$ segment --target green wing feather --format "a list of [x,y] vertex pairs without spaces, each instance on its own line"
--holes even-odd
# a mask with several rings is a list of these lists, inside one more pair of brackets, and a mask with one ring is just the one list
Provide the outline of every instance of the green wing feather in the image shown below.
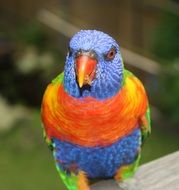
[[54,79],[52,81],[53,84],[59,84],[63,82],[64,74],[64,72],[61,73]]
[[[121,167],[121,171],[120,171],[122,176],[121,176],[123,180],[127,179],[133,176],[135,173],[139,165],[139,163],[141,156],[141,148],[140,150],[139,148],[138,153],[135,160],[132,164],[127,165],[123,167]],[[145,118],[147,122],[144,123],[146,123],[145,125],[141,125],[142,139],[142,146],[149,135],[150,135],[151,131],[150,113],[150,109],[148,105],[148,107],[144,117]]]
[[[145,115],[144,114],[143,118],[140,118],[141,122],[140,121],[142,136],[142,145],[150,134],[151,132],[151,126],[150,113],[150,109],[149,105],[148,105]],[[124,70],[124,82],[125,84],[125,79],[130,76],[136,77],[133,73],[125,69]],[[146,122],[143,121],[145,120]]]
[[[139,165],[139,163],[141,155],[141,150],[139,147],[138,153],[134,162],[128,165],[123,165],[119,171],[120,176],[122,180],[123,180],[127,179],[133,176]],[[141,129],[142,137],[141,135],[142,144],[143,144],[151,132],[150,112],[150,109],[149,104],[146,110],[146,111],[146,112],[142,118],[139,118],[139,121]],[[131,76],[135,77],[135,75],[129,71],[125,69],[124,70],[124,76],[123,85],[125,85],[125,81],[127,77],[131,77]]]
[[[45,141],[49,147],[49,148],[53,150],[53,147],[52,142],[50,138],[47,137],[49,136],[47,136],[43,126],[43,122],[42,124],[43,130],[43,136],[45,140]],[[52,84],[61,84],[63,82],[64,74],[63,72],[59,74],[56,78],[52,80]]]
[[[77,190],[77,186],[78,176],[72,173],[71,174],[67,174],[65,171],[61,170],[55,160],[56,168],[62,180],[68,189],[69,190]],[[44,129],[43,133],[45,140],[49,147],[53,152],[53,155],[55,159],[55,153],[56,153],[55,149],[55,145],[52,141],[46,134],[45,130]],[[63,81],[64,75],[63,71],[62,73],[58,75],[55,79],[52,80],[52,84],[61,84]]]
[[[56,168],[59,174],[61,179],[62,179],[63,182],[66,186],[68,190],[78,190],[78,183],[77,185],[78,181],[78,176],[71,172],[70,174],[68,173],[67,175],[66,171],[61,170],[56,161],[55,160],[56,166]],[[55,149],[55,145],[53,142],[53,148],[54,146],[53,153],[54,159],[56,156],[55,157],[56,152]]]
[[142,135],[142,144],[143,144],[151,133],[151,126],[150,111],[150,107],[148,106],[145,114],[145,118],[147,122],[144,123],[143,121],[141,127]]
[[[56,162],[56,159],[55,162],[56,168],[59,174],[59,175],[63,182],[66,186],[68,190],[78,190],[77,185],[78,180],[78,176],[72,173],[68,174],[64,171],[60,169],[60,168]],[[55,153],[56,153],[55,149],[55,145],[52,141],[52,140],[48,138],[45,132],[45,129],[44,132],[43,132],[45,140],[48,145],[51,151],[52,149],[53,153],[54,159],[55,157]]]

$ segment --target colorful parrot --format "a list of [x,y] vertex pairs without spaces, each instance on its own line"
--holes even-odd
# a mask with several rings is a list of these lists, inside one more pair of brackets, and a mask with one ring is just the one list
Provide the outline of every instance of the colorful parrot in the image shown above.
[[66,58],[64,72],[58,75],[48,86],[45,92],[42,102],[41,115],[44,126],[45,140],[52,149],[57,169],[68,190],[89,190],[90,188],[88,181],[95,179],[106,179],[113,178],[118,182],[122,182],[132,176],[138,167],[141,153],[141,147],[151,131],[150,122],[150,112],[148,100],[144,87],[137,77],[124,68],[119,46],[115,40],[107,34],[100,31],[92,30],[81,30],[72,37],[69,44],[69,51]]

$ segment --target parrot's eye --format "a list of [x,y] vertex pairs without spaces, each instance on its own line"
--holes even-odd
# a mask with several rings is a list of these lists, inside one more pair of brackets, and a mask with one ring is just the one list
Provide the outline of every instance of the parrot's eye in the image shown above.
[[71,56],[72,54],[72,50],[69,46],[68,48],[68,56]]
[[105,56],[105,59],[109,61],[112,61],[110,60],[114,59],[116,52],[115,46],[114,48],[113,46]]

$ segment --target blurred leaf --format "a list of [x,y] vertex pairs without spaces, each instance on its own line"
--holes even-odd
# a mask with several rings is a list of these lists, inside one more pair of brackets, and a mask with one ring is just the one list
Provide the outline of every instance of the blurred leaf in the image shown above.
[[21,42],[26,44],[27,45],[35,45],[39,48],[44,48],[44,45],[45,47],[47,41],[46,36],[44,30],[42,30],[41,25],[39,23],[33,22],[35,23],[29,23],[26,25],[22,25],[24,26],[19,27],[17,34],[17,40]]
[[177,57],[179,57],[179,36],[178,38],[179,32],[179,15],[174,14],[169,12],[166,12],[163,17],[163,18],[161,22],[158,26],[155,33],[154,40],[153,49],[153,53],[157,56],[170,61],[175,61],[173,60]]
[[154,99],[155,103],[159,109],[163,112],[165,118],[170,125],[177,126],[179,125],[179,119],[178,121],[179,111],[179,73],[177,68],[179,67],[177,60],[178,60],[179,56],[179,15],[174,14],[170,12],[164,12],[163,19],[162,19],[160,24],[157,26],[154,37],[154,41],[152,50],[155,55],[160,58],[162,64],[165,71],[166,72],[160,73],[159,80],[159,85],[158,89],[157,94],[155,94]]

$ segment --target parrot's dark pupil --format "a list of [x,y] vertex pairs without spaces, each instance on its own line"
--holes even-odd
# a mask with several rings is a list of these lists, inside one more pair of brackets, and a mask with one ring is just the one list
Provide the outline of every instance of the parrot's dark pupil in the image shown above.
[[112,50],[109,55],[109,57],[113,57],[114,56],[114,52]]
[[114,58],[115,54],[115,49],[111,49],[108,53],[106,58],[109,60],[112,60]]

